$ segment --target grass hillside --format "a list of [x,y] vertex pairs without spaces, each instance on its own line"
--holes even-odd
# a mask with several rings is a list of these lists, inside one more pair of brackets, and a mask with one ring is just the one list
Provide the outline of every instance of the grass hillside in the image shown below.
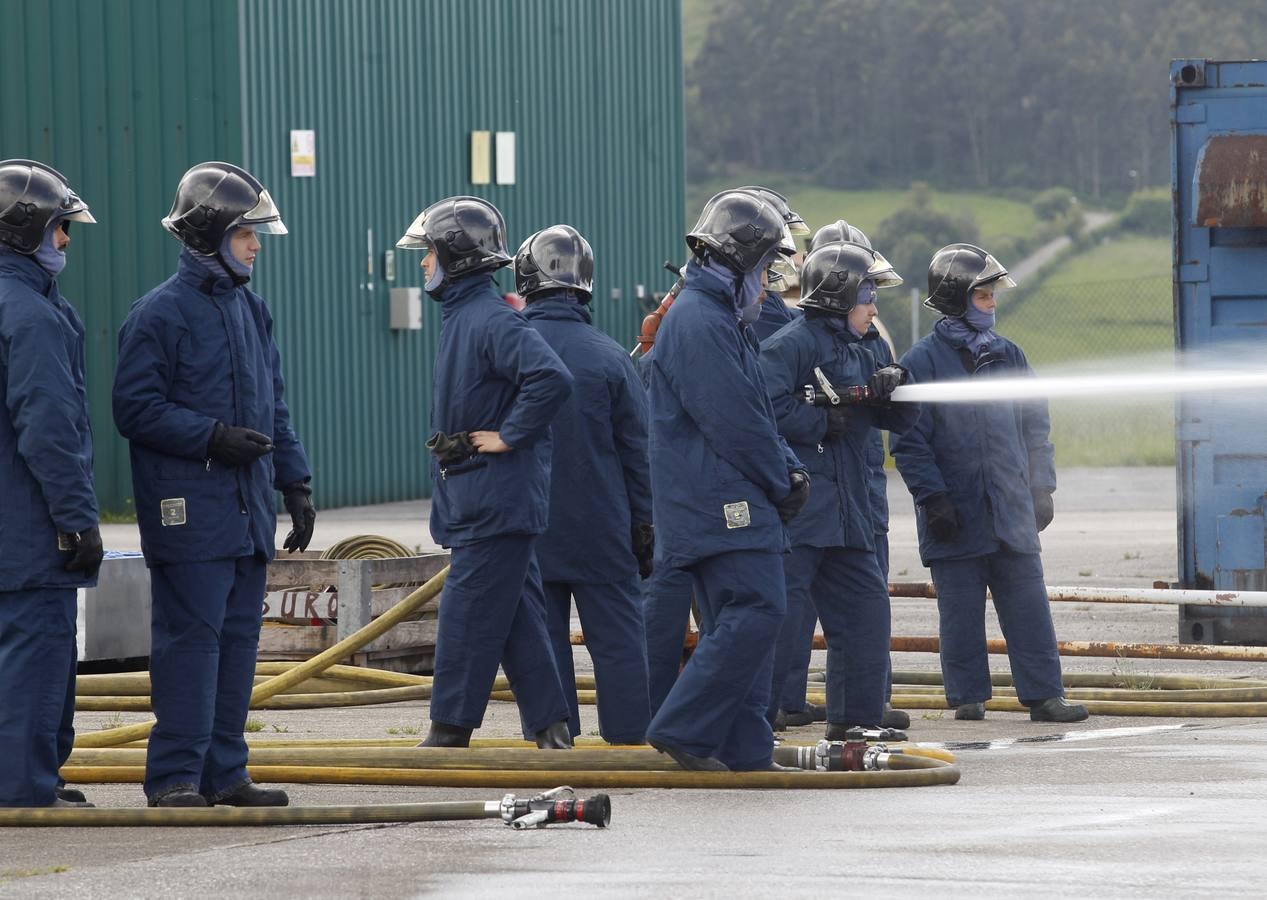
[[1105,395],[1100,401],[1064,400],[1051,402],[1053,437],[1060,466],[1099,465],[1168,465],[1174,462],[1173,401],[1169,398],[1113,398],[1110,374],[1119,371],[1133,371],[1173,349],[1174,333],[1172,304],[1170,244],[1166,238],[1125,237],[1105,242],[1062,263],[1029,292],[1023,288],[1001,295],[999,331],[1019,344],[1041,376],[1068,369],[1105,373]]

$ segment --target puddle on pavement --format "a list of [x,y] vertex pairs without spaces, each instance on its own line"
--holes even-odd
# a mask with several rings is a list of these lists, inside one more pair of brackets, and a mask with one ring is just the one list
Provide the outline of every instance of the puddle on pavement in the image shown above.
[[1004,738],[982,741],[920,742],[916,746],[944,749],[952,751],[993,750],[1009,749],[1017,745],[1072,742],[1133,737],[1175,731],[1213,727],[1208,725],[1181,723],[1163,725],[1084,730],[1013,738]]

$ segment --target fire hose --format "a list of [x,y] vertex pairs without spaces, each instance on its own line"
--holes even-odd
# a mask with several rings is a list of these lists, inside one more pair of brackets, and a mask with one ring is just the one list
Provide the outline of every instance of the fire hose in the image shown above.
[[[792,788],[850,788],[955,784],[959,778],[959,769],[945,760],[922,756],[922,763],[903,763],[890,769],[866,771],[762,772],[707,773],[653,770],[622,770],[610,768],[600,771],[558,768],[562,755],[557,751],[532,751],[545,754],[556,766],[552,769],[525,771],[517,769],[434,769],[375,766],[254,765],[250,770],[257,779],[295,783],[379,784],[450,786],[549,786],[561,783],[560,772],[569,772],[569,782],[591,786],[735,788],[740,787]],[[253,706],[327,672],[334,665],[436,599],[447,575],[447,567],[380,617],[323,652],[256,685],[252,693]],[[133,764],[120,766],[66,766],[62,772],[67,781],[129,783],[143,781],[144,767]],[[154,725],[152,721],[76,736],[77,750],[111,748],[145,739]],[[421,679],[420,675],[393,678],[389,672],[371,676],[378,682]],[[357,681],[357,677],[345,669],[335,672],[336,678]],[[411,687],[430,687],[417,682]],[[658,756],[644,749],[648,757]]]
[[343,825],[497,819],[514,828],[521,829],[581,821],[604,829],[611,821],[610,799],[605,793],[579,799],[571,786],[560,786],[526,799],[509,793],[500,800],[291,807],[244,808],[222,807],[186,808],[0,808],[0,827],[119,827],[152,826],[203,827],[208,826],[231,827],[286,825]]

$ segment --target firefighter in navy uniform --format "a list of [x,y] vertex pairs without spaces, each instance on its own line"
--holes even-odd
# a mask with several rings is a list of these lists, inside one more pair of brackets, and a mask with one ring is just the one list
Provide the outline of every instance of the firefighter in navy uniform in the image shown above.
[[506,304],[492,277],[497,268],[510,264],[501,212],[483,199],[460,196],[443,199],[421,212],[396,246],[424,251],[425,291],[442,306],[442,323],[435,363],[431,423],[433,503],[430,524],[433,539],[451,550],[451,565],[440,605],[429,732],[423,746],[468,746],[473,731],[481,725],[499,662],[512,684],[525,733],[542,748],[570,749],[569,710],[546,628],[543,589],[535,546],[546,527],[549,508],[551,450],[550,423],[571,394],[573,379],[561,360],[521,314]]
[[[782,435],[808,467],[816,488],[807,507],[789,526],[792,550],[785,566],[790,607],[815,607],[827,640],[827,738],[842,739],[848,727],[881,725],[887,691],[890,616],[888,592],[876,559],[867,459],[873,428],[903,431],[913,422],[917,407],[888,402],[893,390],[905,381],[905,372],[897,366],[880,367],[861,342],[873,315],[877,288],[896,286],[902,282],[884,258],[863,245],[843,242],[820,246],[807,256],[800,274],[804,318],[780,330],[762,345],[761,365]],[[806,402],[806,384],[824,392],[866,386],[871,394],[867,404],[816,405]],[[779,657],[784,657],[795,644],[797,621],[789,620],[779,640]],[[774,700],[782,697],[782,684],[776,681],[787,669],[775,661]],[[778,710],[773,703],[769,712],[772,721]]]
[[272,316],[263,298],[248,288],[260,246],[258,235],[287,233],[269,193],[249,172],[229,163],[209,162],[191,168],[179,182],[173,207],[162,225],[184,245],[176,273],[135,303],[121,328],[112,406],[118,431],[129,440],[138,523],[152,587],[151,697],[157,722],[149,740],[144,788],[150,806],[281,806],[289,803],[285,791],[255,786],[246,771],[247,749],[243,734],[254,677],[267,565],[275,555],[276,497],[280,490],[293,525],[283,547],[291,552],[308,547],[315,523],[308,458],[291,424]]
[[804,506],[811,487],[804,467],[780,437],[757,360],[757,340],[750,327],[759,315],[766,273],[775,256],[793,253],[782,218],[772,205],[749,192],[733,191],[715,198],[686,239],[693,255],[687,266],[684,286],[659,329],[650,369],[652,496],[660,564],[690,571],[703,618],[699,644],[647,729],[648,742],[690,770],[758,770],[772,767],[773,734],[764,713],[769,699],[774,642],[784,613],[783,556],[787,549],[786,523]]
[[547,605],[547,622],[570,710],[570,731],[575,738],[581,730],[570,641],[570,616],[573,598],[595,671],[600,735],[612,744],[642,743],[650,717],[640,577],[650,577],[654,547],[647,440],[647,394],[626,351],[592,325],[591,309],[594,257],[588,242],[571,226],[557,225],[530,236],[519,249],[514,264],[517,291],[527,300],[525,316],[563,361],[575,380],[574,392],[550,425],[553,443],[549,523],[537,546]]
[[0,162],[0,629],[0,807],[89,806],[81,792],[64,788],[57,774],[71,752],[75,703],[77,588],[94,585],[103,555],[93,477],[93,447],[85,385],[84,327],[77,313],[60,294],[57,277],[65,265],[70,222],[93,223],[95,219],[61,174],[38,161],[13,159]]
[[[1041,563],[1039,533],[1052,521],[1056,478],[1046,401],[975,404],[926,404],[913,428],[894,439],[891,448],[899,470],[915,502],[921,559],[931,570],[937,588],[940,625],[940,652],[946,697],[958,719],[979,720],[985,717],[985,703],[992,695],[984,617],[987,589],[992,597],[1004,636],[1018,698],[1035,721],[1073,722],[1088,718],[1086,706],[1065,701],[1060,662]],[[928,268],[929,295],[924,304],[943,315],[930,333],[909,349],[900,361],[919,382],[1025,375],[1032,372],[1020,347],[995,332],[996,289],[1015,286],[1006,269],[986,250],[970,244],[952,244],[936,252]]]

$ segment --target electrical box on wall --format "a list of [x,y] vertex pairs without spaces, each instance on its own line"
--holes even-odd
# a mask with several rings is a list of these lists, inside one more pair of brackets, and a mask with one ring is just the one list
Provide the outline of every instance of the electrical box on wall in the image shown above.
[[390,329],[395,330],[422,330],[422,289],[418,287],[394,287],[389,290],[390,302]]

